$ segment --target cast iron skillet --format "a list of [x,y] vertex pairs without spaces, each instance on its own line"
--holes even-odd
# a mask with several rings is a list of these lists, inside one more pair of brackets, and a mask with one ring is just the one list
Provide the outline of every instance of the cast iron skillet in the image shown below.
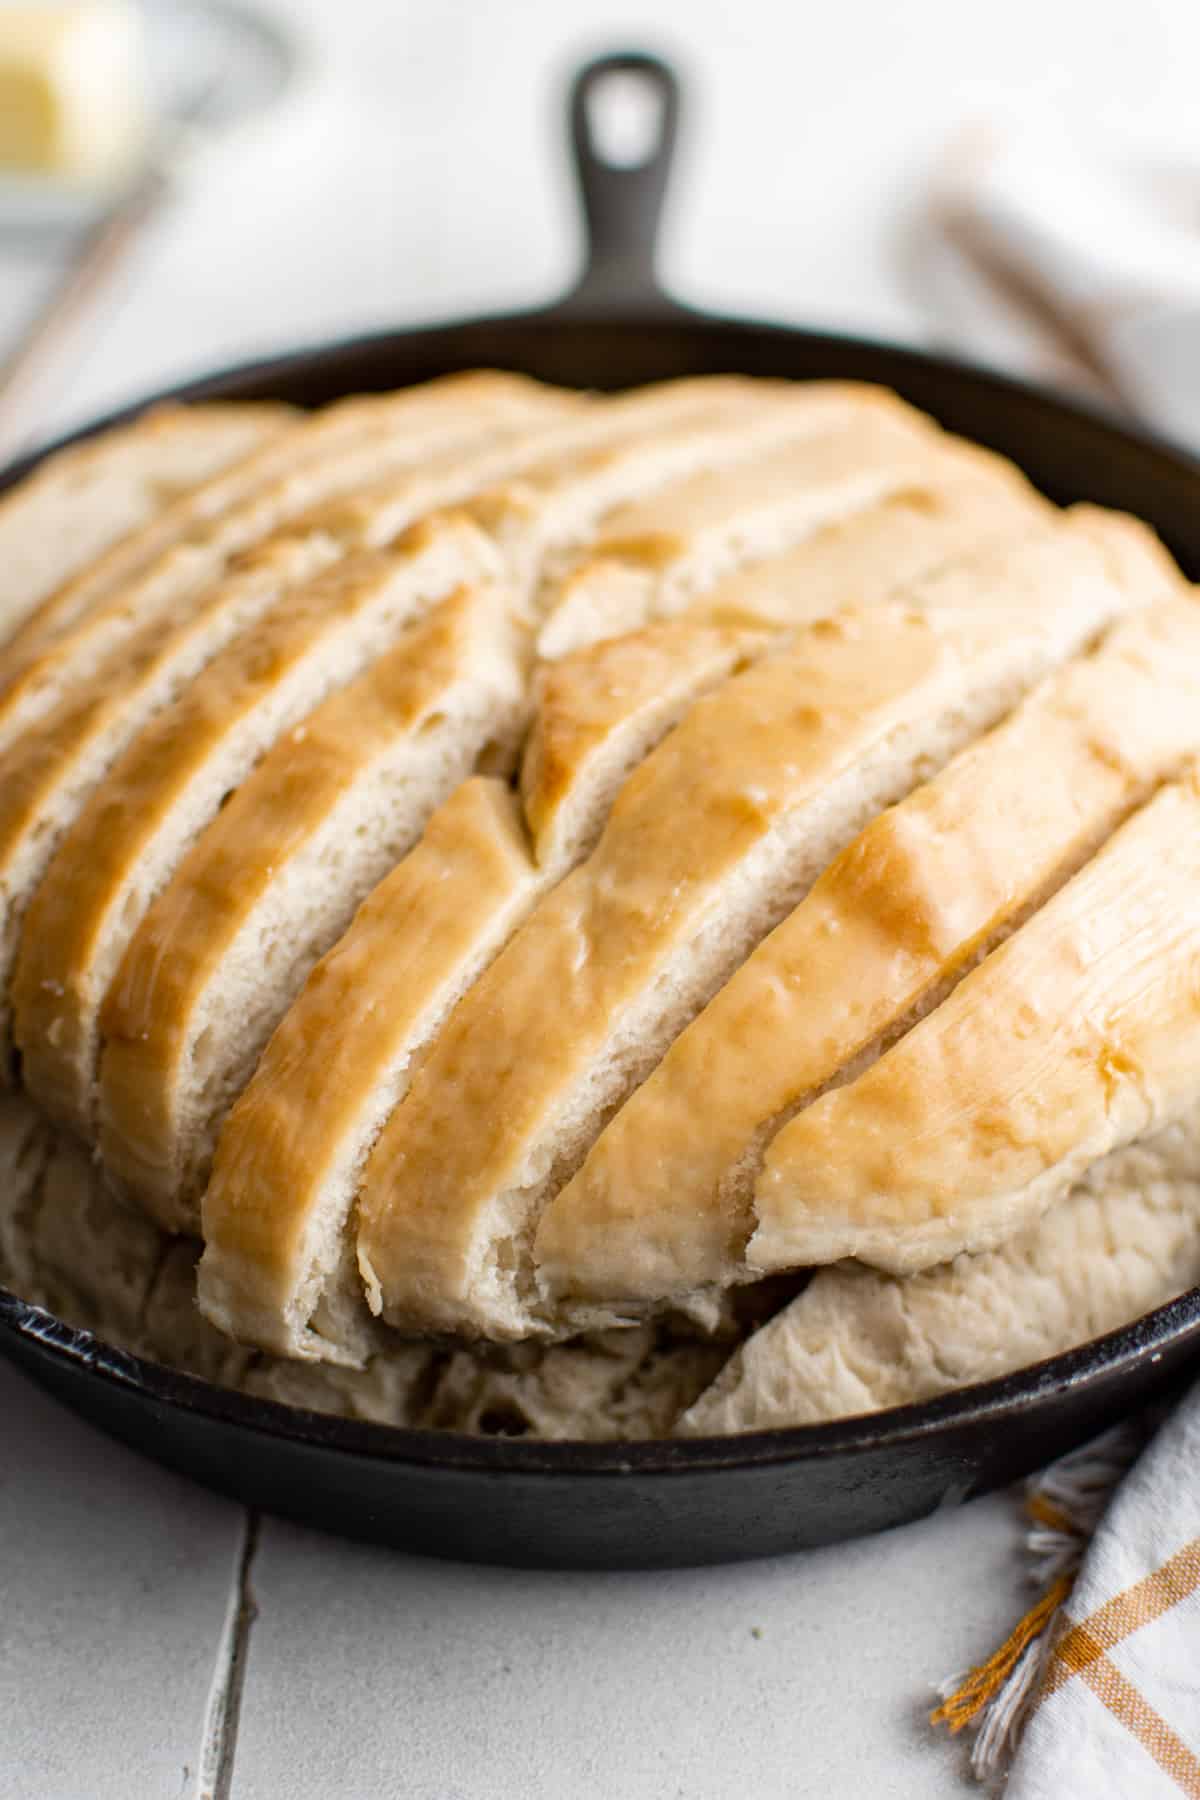
[[[1072,1446],[1178,1380],[1200,1349],[1200,1289],[1080,1350],[935,1401],[840,1423],[731,1438],[612,1446],[470,1438],[348,1422],[237,1394],[132,1358],[0,1290],[0,1346],[44,1387],[113,1436],[237,1499],[328,1529],[434,1555],[542,1566],[653,1567],[754,1557],[847,1537],[905,1521],[1017,1477]],[[1130,510],[1154,524],[1193,578],[1200,576],[1200,465],[1177,451],[1036,390],[944,358],[867,341],[703,315],[668,298],[654,280],[654,246],[677,120],[677,84],[655,58],[625,54],[588,65],[575,79],[569,116],[591,248],[583,278],[567,299],[543,311],[353,340],[222,373],[181,390],[189,398],[275,398],[315,406],[350,392],[387,389],[469,366],[501,366],[562,383],[612,389],[659,378],[729,371],[800,378],[855,377],[886,384],[951,428],[1009,455],[1055,500],[1089,499]],[[593,147],[588,114],[596,86],[618,71],[652,83],[661,104],[659,147],[639,168],[605,165]],[[0,480],[8,486],[33,466],[29,461]]]

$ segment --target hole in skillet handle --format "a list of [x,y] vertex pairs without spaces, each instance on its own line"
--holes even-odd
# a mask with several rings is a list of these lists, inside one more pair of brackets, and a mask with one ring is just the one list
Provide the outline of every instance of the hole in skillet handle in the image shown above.
[[687,311],[663,292],[656,278],[656,254],[661,216],[676,142],[680,97],[678,77],[664,60],[645,52],[627,51],[605,55],[584,65],[573,78],[567,103],[572,156],[582,202],[587,240],[585,268],[577,285],[553,310],[553,316],[592,320],[638,317],[661,318]]

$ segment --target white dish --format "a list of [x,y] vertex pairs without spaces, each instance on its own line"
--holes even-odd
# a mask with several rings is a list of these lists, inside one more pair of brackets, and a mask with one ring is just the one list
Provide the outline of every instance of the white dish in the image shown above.
[[[154,114],[168,126],[173,120],[186,119],[191,106],[213,83],[220,82],[214,98],[204,105],[203,139],[224,145],[230,137],[264,124],[297,95],[307,70],[303,48],[279,21],[235,0],[139,0],[145,16],[150,99]],[[0,233],[54,233],[76,230],[88,223],[111,194],[50,178],[0,173]]]

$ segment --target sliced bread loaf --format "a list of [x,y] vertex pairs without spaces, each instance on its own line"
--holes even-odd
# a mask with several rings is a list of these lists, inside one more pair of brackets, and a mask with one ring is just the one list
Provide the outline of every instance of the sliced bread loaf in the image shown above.
[[[461,589],[434,609],[359,678],[335,693],[279,741],[204,831],[138,928],[105,1011],[109,1042],[105,1065],[105,1158],[124,1186],[136,1193],[170,1229],[194,1228],[215,1138],[227,1107],[249,1078],[264,1044],[316,961],[348,924],[356,906],[414,842],[432,811],[458,786],[487,747],[512,749],[527,712],[524,634],[517,630],[507,589],[485,585]],[[95,1059],[97,1003],[107,988],[112,956],[93,954],[73,984],[89,991],[90,1056],[84,1058],[79,1005],[70,1014],[76,1049],[72,1085],[83,1090]],[[33,1041],[45,1044],[54,1033],[43,1016]]]
[[[266,589],[236,577],[210,591],[183,619],[150,617],[131,638],[117,644],[78,695],[68,680],[66,696],[9,755],[20,776],[20,816],[0,843],[23,844],[19,869],[14,846],[0,983],[6,976],[30,883],[39,878],[53,844],[138,728],[159,713],[162,724],[130,752],[138,777],[120,769],[75,830],[39,904],[21,988],[31,1023],[21,1031],[30,1053],[26,1080],[59,1121],[85,1133],[102,975],[113,973],[149,897],[162,886],[198,822],[187,806],[172,820],[165,816],[194,767],[210,754],[211,735],[188,721],[222,713],[224,688],[241,693],[247,660],[266,666],[281,631],[293,642],[315,626],[310,603],[297,627],[295,602],[283,592],[288,617],[280,621],[277,605],[249,638],[243,638],[252,597],[260,613],[266,609]],[[762,395],[755,384],[719,380],[671,385],[608,404],[604,429],[597,434],[595,413],[552,434],[555,454],[533,462],[519,490],[522,558],[534,542],[543,550],[573,535],[607,498],[667,477],[681,459],[733,457],[781,432],[819,432],[826,419],[877,407],[891,414],[874,396],[840,388]],[[336,537],[310,516],[311,533],[270,547],[269,558],[333,560],[349,539],[386,535],[415,499],[412,481],[353,504]],[[460,484],[471,475],[452,465],[417,478],[427,499],[439,480]],[[510,509],[515,489],[494,490],[481,509]],[[195,691],[164,712],[204,664],[209,670]],[[53,1002],[55,1040],[36,1025]],[[518,461],[530,455],[529,439],[502,452]],[[94,857],[90,843],[99,824],[104,850]],[[16,718],[15,695],[9,693],[8,724]],[[494,469],[495,444],[480,453]],[[89,868],[90,882],[79,882],[80,866]],[[47,696],[43,669],[37,701]],[[0,1003],[0,1031],[9,1028]]]
[[849,1255],[898,1274],[996,1246],[1041,1215],[1100,1156],[1177,1118],[1196,1097],[1200,1050],[1195,924],[1200,917],[1200,788],[1194,771],[1160,790],[1065,887],[963,980],[943,1002],[857,1079],[824,1095],[790,1121],[768,1148],[754,1197],[755,1230],[746,1254],[750,1269],[763,1271],[828,1262]]
[[751,955],[602,1133],[584,1164],[543,1216],[536,1247],[542,1283],[560,1306],[574,1299],[582,1317],[677,1302],[696,1290],[745,1278],[744,1249],[753,1226],[753,1194],[765,1147],[790,1117],[836,1079],[843,1082],[935,1004],[970,966],[1076,872],[1134,806],[1200,746],[1200,602],[1189,593],[1117,624],[1099,649],[1049,679],[1006,721],[953,759],[936,778],[875,820],[827,869],[807,898]]
[[676,1426],[679,1436],[733,1433],[808,1424],[926,1400],[956,1388],[1002,1376],[1116,1329],[1200,1283],[1200,1113],[1193,1111],[1141,1143],[1115,1151],[1090,1169],[1059,1205],[994,1251],[949,1262],[903,1279],[848,1262],[819,1272],[800,1296],[748,1340]]
[[540,1210],[578,1165],[607,1118],[752,948],[799,900],[825,864],[883,806],[900,797],[1011,708],[1022,692],[1142,597],[1117,582],[1091,537],[1067,526],[1039,529],[1023,542],[983,556],[897,601],[872,610],[849,610],[797,632],[792,648],[767,659],[697,704],[624,785],[596,852],[546,899],[456,1011],[376,1145],[364,1181],[359,1256],[373,1306],[403,1329],[460,1330],[505,1338],[539,1329],[530,1252]]

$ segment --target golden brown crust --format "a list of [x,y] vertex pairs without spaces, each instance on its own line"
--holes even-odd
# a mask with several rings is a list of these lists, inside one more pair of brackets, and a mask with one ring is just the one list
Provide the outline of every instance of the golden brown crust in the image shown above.
[[[0,1050],[10,1042],[9,982],[27,904],[67,827],[75,820],[101,777],[106,776],[69,846],[65,879],[53,881],[45,910],[63,936],[64,961],[54,957],[21,983],[22,999],[42,1016],[51,1008],[61,1044],[31,1027],[32,1080],[47,1075],[42,1099],[68,1127],[88,1133],[90,1066],[68,1073],[76,1049],[71,1012],[95,1006],[75,985],[116,888],[156,832],[170,830],[172,812],[209,757],[239,725],[262,718],[270,734],[270,707],[313,704],[336,679],[342,638],[357,638],[397,581],[426,579],[443,595],[459,578],[493,569],[494,557],[482,535],[464,520],[447,519],[414,528],[395,555],[362,553],[299,586],[304,576],[329,561],[330,546],[283,538],[260,552],[247,576],[271,610],[215,657],[164,711],[156,687],[164,656],[169,664],[185,637],[147,627],[108,678],[81,684],[0,759],[0,886],[6,902],[0,918]],[[196,641],[183,647],[202,665],[208,653],[207,615],[202,608]],[[370,646],[370,629],[348,672],[355,674]],[[147,711],[157,712],[121,758]],[[225,598],[243,600],[234,581],[231,595],[213,595],[217,611]],[[386,639],[376,630],[376,653]]]
[[898,1273],[929,1266],[961,1252],[990,1249],[1035,1218],[1093,1162],[1121,1144],[1170,1121],[1193,1098],[1200,1057],[1200,990],[1196,977],[1195,920],[1200,914],[1200,795],[1194,774],[1159,791],[1041,911],[970,974],[939,1007],[855,1082],[828,1094],[797,1115],[770,1146],[755,1197],[757,1228],[747,1253],[751,1267],[762,1271],[852,1256]]
[[539,672],[535,717],[522,761],[521,792],[539,863],[551,860],[564,839],[566,809],[601,757],[612,756],[617,731],[652,730],[657,717],[672,721],[682,707],[769,648],[773,634],[750,627],[698,625],[684,618],[603,642],[546,666]]
[[1200,745],[1200,603],[1189,595],[1118,625],[1102,649],[1048,681],[1009,720],[954,759],[938,778],[874,821],[828,869],[803,904],[771,934],[687,1030],[597,1141],[580,1171],[551,1205],[538,1232],[537,1251],[544,1279],[558,1294],[622,1307],[659,1303],[739,1278],[752,1221],[753,1182],[762,1148],[794,1108],[891,1029],[1047,891],[1067,878],[1153,785]]

